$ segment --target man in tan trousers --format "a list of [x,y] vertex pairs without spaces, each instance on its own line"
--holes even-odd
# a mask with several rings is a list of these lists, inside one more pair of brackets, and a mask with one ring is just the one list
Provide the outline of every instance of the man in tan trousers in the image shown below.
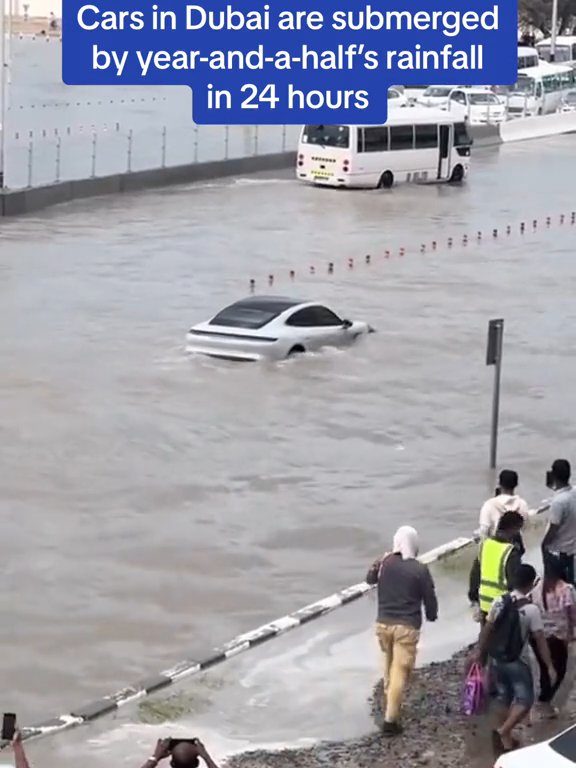
[[379,559],[371,566],[366,578],[367,583],[378,587],[378,614],[376,632],[384,659],[384,707],[385,717],[382,731],[383,735],[391,737],[402,733],[400,714],[405,690],[415,666],[418,645],[422,623],[422,606],[428,621],[435,622],[438,615],[438,606],[434,582],[428,568],[417,560],[419,546],[417,532],[411,527],[403,526],[395,534],[392,552]]

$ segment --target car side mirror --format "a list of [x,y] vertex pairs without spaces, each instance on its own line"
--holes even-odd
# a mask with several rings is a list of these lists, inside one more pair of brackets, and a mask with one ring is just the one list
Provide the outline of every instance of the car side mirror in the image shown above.
[[342,323],[342,325],[344,329],[348,329],[352,327],[353,324],[352,321],[348,320],[349,319],[344,319]]

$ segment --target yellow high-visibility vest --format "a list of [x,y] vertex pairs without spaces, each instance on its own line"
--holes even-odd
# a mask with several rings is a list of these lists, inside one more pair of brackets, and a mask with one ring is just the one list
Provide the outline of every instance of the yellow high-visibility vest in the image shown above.
[[492,538],[487,538],[481,545],[479,556],[480,562],[480,582],[479,595],[480,611],[488,613],[494,600],[506,593],[508,589],[506,574],[506,565],[514,544],[502,542]]

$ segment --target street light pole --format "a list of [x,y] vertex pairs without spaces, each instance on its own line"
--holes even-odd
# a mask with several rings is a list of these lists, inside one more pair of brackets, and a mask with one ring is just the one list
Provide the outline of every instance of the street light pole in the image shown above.
[[552,7],[551,35],[550,58],[550,62],[555,62],[556,50],[556,43],[558,20],[558,0],[553,0]]

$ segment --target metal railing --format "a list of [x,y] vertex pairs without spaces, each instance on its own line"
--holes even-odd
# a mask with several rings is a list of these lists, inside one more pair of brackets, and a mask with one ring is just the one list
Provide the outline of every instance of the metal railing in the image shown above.
[[61,182],[177,166],[296,151],[300,126],[177,126],[158,126],[145,129],[132,129],[116,123],[112,125],[79,125],[72,127],[38,129],[30,131],[7,131],[5,138],[6,156],[5,187],[9,189],[24,189]]

